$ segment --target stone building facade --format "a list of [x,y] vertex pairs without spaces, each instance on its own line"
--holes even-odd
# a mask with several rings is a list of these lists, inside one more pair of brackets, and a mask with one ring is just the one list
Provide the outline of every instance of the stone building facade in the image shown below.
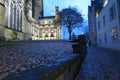
[[88,19],[89,33],[89,40],[90,40],[92,45],[97,45],[97,40],[96,27],[96,18],[95,14],[96,16],[95,11],[95,6],[93,6],[93,0],[91,3],[91,6],[88,7]]
[[0,0],[0,40],[4,40],[4,24],[5,16],[4,18],[5,14],[5,11],[4,0]]
[[[44,9],[40,7],[43,7],[43,3],[41,3],[35,2],[38,4],[40,5],[38,5],[37,4],[37,8],[36,7],[33,2],[38,0],[0,0],[0,14],[1,12],[0,19],[1,24],[0,27],[0,40],[7,40],[5,41],[11,40],[9,41],[18,40],[28,40],[32,39],[32,28],[36,26],[36,25],[33,24],[37,23],[37,18],[36,20],[34,16],[33,18],[33,13],[36,14],[39,14],[40,11],[37,12],[33,11],[33,8],[36,9],[38,9],[38,7],[39,6],[41,9]],[[38,15],[34,15],[36,16]]]
[[15,40],[19,39],[17,40],[23,40],[23,35],[24,25],[23,21],[24,23],[24,1],[22,0],[5,0],[5,28],[4,32],[5,40],[10,40],[17,39]]
[[[100,10],[95,10],[95,13],[97,13],[96,16],[96,28],[97,40],[97,44],[99,47],[103,47],[117,50],[120,50],[120,0],[101,0],[102,2],[101,8],[98,9]],[[93,0],[96,1],[100,1],[98,0]]]
[[97,36],[96,23],[96,19],[98,16],[98,15],[100,12],[102,8],[103,2],[103,0],[91,0],[91,4],[92,5],[88,6],[88,19],[89,33],[89,38],[91,41],[92,46],[93,45],[97,45]]
[[97,42],[98,46],[103,47],[109,48],[113,49],[120,50],[120,4],[117,2],[120,0],[106,0],[106,3],[104,3],[104,6],[96,21],[97,27],[97,37],[98,35],[97,40]]
[[51,16],[43,17],[39,19],[39,25],[36,24],[37,26],[33,28],[33,33],[34,37],[33,35],[33,40],[57,40],[62,38],[62,32],[60,18],[59,12],[59,8],[57,7],[55,8],[56,12],[56,15],[55,16]]
[[55,26],[54,24],[54,20],[55,16],[50,16],[48,17],[44,17],[44,18],[40,20],[39,34],[40,35],[38,35],[41,41],[42,40],[50,40],[55,39],[53,40],[60,39],[61,39],[61,26],[59,25]]

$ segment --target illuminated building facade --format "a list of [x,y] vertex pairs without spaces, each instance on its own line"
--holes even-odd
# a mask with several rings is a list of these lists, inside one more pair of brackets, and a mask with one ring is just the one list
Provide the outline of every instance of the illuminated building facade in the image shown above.
[[57,7],[55,8],[56,12],[56,15],[54,16],[49,16],[40,18],[39,22],[39,26],[35,28],[34,27],[33,34],[36,36],[32,38],[34,39],[32,40],[57,40],[62,38],[62,32],[60,19],[59,12],[59,8]]

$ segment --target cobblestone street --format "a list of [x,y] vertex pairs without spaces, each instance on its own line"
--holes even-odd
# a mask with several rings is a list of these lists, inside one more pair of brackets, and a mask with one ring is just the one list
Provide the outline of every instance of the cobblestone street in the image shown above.
[[120,59],[120,52],[112,50],[101,48],[93,47],[91,46],[88,50],[88,52],[80,70],[80,71],[75,80],[119,80],[120,78],[120,61],[119,63]]

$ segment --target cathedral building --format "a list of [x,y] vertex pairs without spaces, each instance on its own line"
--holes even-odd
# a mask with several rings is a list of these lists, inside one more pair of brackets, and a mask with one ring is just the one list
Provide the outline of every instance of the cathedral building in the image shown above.
[[39,15],[43,16],[41,15],[43,11],[43,4],[42,0],[0,0],[0,11],[1,9],[0,13],[1,13],[0,17],[0,21],[2,25],[2,27],[0,24],[0,40],[10,41],[23,40],[31,40],[32,38],[32,28],[36,26],[36,25],[33,24],[35,23],[39,23],[37,22],[39,18],[38,17]]
[[24,15],[24,1],[22,0],[4,0],[4,3],[3,1],[5,8],[5,12],[4,10],[5,13],[4,18],[5,16],[4,23],[4,28],[3,32],[4,30],[3,35],[4,33],[3,38],[6,40],[11,40],[15,39],[18,40],[16,39],[22,40],[23,38],[22,33],[23,35],[23,27],[24,17],[23,19]]
[[5,15],[5,10],[4,1],[2,0],[0,0],[0,40],[4,40],[4,15],[5,17],[4,13]]

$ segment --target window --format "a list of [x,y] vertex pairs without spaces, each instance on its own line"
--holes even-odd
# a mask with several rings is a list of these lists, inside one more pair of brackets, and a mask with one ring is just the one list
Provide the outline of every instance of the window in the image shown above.
[[102,40],[99,38],[99,45],[103,44],[102,43]]
[[49,24],[52,24],[52,22],[53,21],[49,20]]
[[100,21],[98,21],[98,30],[100,30]]
[[22,18],[23,14],[22,16],[22,11],[21,9],[20,20],[20,30],[22,33],[22,25],[23,23],[22,20],[23,22]]
[[44,20],[40,20],[40,24],[43,25],[44,25]]
[[109,9],[109,13],[110,21],[111,21],[116,18],[116,15],[115,4]]
[[96,18],[98,18],[98,16],[99,12],[97,10],[96,12]]
[[13,24],[13,4],[11,2],[10,9],[10,28],[12,28]]
[[17,30],[19,31],[20,30],[19,28],[19,24],[20,20],[19,22],[20,19],[19,14],[20,16],[19,12],[19,8],[17,11]]
[[16,29],[16,7],[15,5],[14,12],[14,29]]
[[112,28],[111,33],[112,42],[118,42],[118,36],[117,27],[113,27],[115,28]]
[[96,32],[95,31],[93,25],[92,28],[92,33]]
[[102,4],[103,2],[103,0],[99,0],[99,3]]
[[54,37],[54,31],[51,31],[51,37]]
[[42,30],[40,30],[39,32],[39,36],[41,39],[42,35]]
[[105,19],[105,14],[103,17],[103,25],[105,28],[106,24]]
[[104,34],[104,40],[106,44],[107,42],[107,37],[105,32]]
[[45,37],[48,37],[48,30],[46,30],[45,33]]

